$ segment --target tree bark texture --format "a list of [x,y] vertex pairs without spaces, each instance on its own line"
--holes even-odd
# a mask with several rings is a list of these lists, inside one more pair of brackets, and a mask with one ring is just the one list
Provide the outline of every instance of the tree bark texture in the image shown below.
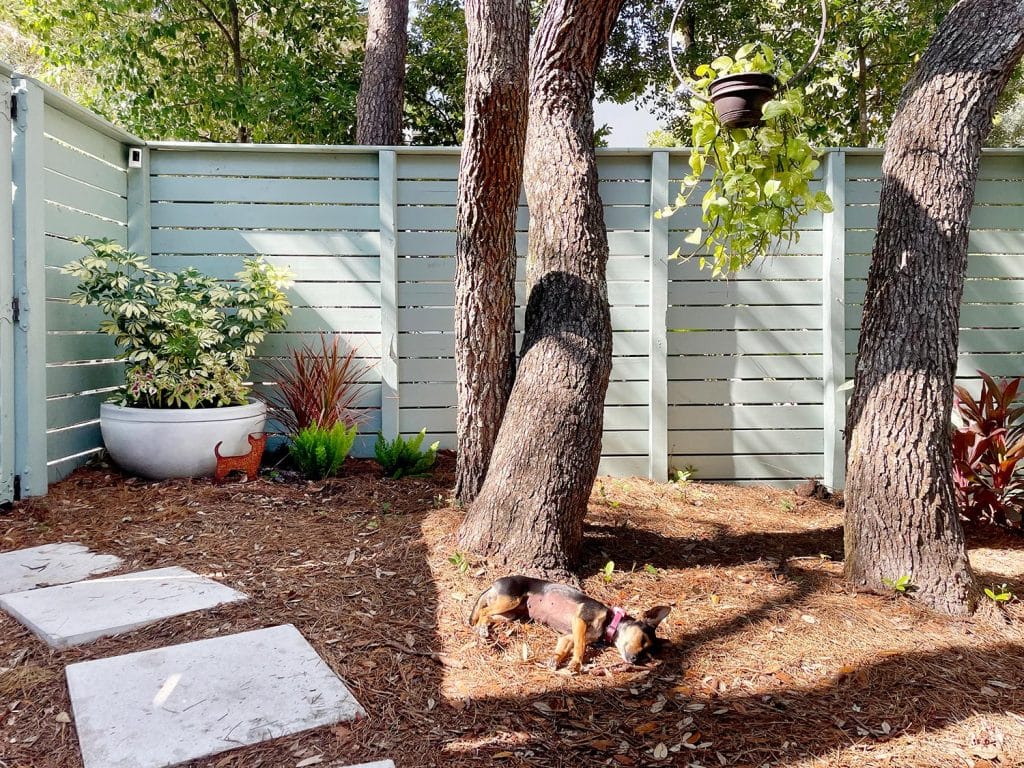
[[362,145],[399,145],[402,141],[402,127],[403,97],[408,36],[407,31],[409,0],[369,0],[365,56],[357,99],[356,142]]
[[953,497],[949,428],[957,354],[959,310],[966,267],[969,224],[983,141],[990,130],[996,101],[1024,50],[1024,4],[1019,0],[961,0],[944,20],[905,89],[886,142],[879,216],[863,312],[854,390],[847,423],[846,576],[859,586],[885,591],[883,580],[909,575],[921,603],[957,616],[973,612],[979,599]]
[[524,165],[524,181],[530,213],[527,279],[529,288],[524,339],[516,379],[483,486],[459,532],[462,546],[529,572],[565,578],[580,559],[585,512],[600,458],[604,400],[611,366],[612,338],[606,279],[608,248],[593,143],[594,73],[623,0],[549,0],[531,46],[529,118]]
[[455,291],[456,375],[458,397],[456,496],[463,504],[474,501],[484,478],[515,376],[515,320],[516,222],[521,184],[527,119],[528,67],[530,25],[528,0],[466,0],[465,11],[468,37],[465,126],[458,185]]

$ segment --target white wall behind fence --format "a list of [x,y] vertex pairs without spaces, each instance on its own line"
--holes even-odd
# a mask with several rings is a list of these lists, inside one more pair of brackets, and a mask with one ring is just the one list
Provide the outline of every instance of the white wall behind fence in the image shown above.
[[[455,444],[453,299],[457,150],[414,148],[251,147],[152,143],[143,149],[143,169],[127,169],[127,148],[142,143],[42,89],[35,93],[39,118],[15,135],[13,165],[38,163],[42,185],[29,184],[21,222],[15,197],[15,263],[19,225],[37,239],[45,258],[24,257],[45,285],[45,338],[44,386],[45,442],[24,450],[44,457],[53,480],[100,449],[97,406],[121,376],[109,339],[97,334],[98,313],[65,303],[72,284],[57,268],[80,254],[69,238],[81,234],[111,237],[152,255],[156,266],[178,269],[192,264],[220,278],[231,279],[247,256],[261,255],[294,271],[294,311],[286,331],[269,336],[252,368],[259,387],[271,379],[265,363],[324,331],[340,334],[372,368],[364,378],[365,433],[412,434],[423,427],[446,448]],[[846,396],[835,388],[851,375],[880,185],[878,151],[829,151],[819,181],[837,201],[837,213],[802,221],[800,242],[728,281],[713,280],[692,261],[665,260],[699,218],[699,206],[690,206],[664,221],[651,213],[674,198],[685,169],[685,150],[602,150],[599,154],[600,185],[611,252],[608,275],[614,337],[612,379],[606,401],[602,472],[665,478],[670,468],[696,467],[698,479],[781,483],[815,476],[842,485],[842,433]],[[1024,317],[1024,153],[992,151],[982,160],[963,309],[960,376],[970,383],[977,368],[1002,376],[1024,373],[1021,337]],[[521,332],[527,213],[524,203],[519,216],[518,326]],[[370,453],[372,437],[363,437],[357,452]]]

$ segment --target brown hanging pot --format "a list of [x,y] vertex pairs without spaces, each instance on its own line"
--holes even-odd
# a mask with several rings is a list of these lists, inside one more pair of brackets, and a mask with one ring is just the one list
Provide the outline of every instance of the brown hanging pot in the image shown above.
[[753,128],[762,122],[762,111],[765,104],[774,97],[778,86],[776,78],[770,74],[753,72],[727,75],[715,79],[709,86],[709,96],[720,122],[728,128]]
[[[766,73],[743,73],[726,75],[715,79],[710,84],[707,98],[693,90],[676,65],[673,48],[675,28],[681,13],[688,0],[678,0],[669,26],[668,37],[668,50],[670,65],[680,84],[679,88],[685,95],[704,101],[710,100],[715,108],[719,121],[728,128],[752,128],[761,124],[763,117],[762,111],[765,104],[774,97],[781,85],[773,75]],[[827,23],[827,0],[821,0],[821,22],[817,39],[809,59],[789,81],[787,87],[797,81],[810,70],[819,53],[824,40]]]

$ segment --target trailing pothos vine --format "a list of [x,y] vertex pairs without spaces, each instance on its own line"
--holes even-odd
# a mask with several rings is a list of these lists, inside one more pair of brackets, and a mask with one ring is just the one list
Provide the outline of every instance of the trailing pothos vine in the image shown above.
[[710,266],[714,276],[728,275],[799,240],[798,221],[811,212],[832,212],[832,202],[824,191],[811,189],[820,154],[810,143],[806,130],[812,123],[805,115],[801,89],[785,87],[793,73],[790,63],[759,42],[742,46],[733,57],[723,56],[696,69],[697,78],[688,82],[697,94],[707,94],[712,81],[721,76],[749,72],[772,73],[780,85],[779,92],[764,105],[762,124],[752,128],[728,128],[720,122],[712,104],[700,96],[692,98],[692,152],[689,159],[690,174],[685,177],[675,203],[657,213],[666,217],[687,205],[698,190],[703,190],[701,205],[703,226],[695,228],[684,240],[694,246],[701,268]]

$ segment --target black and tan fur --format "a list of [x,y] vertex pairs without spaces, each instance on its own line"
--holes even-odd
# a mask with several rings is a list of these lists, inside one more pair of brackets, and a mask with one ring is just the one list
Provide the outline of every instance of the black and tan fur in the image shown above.
[[[472,611],[470,623],[482,637],[488,637],[491,622],[530,619],[546,625],[562,634],[556,645],[553,665],[557,668],[572,654],[571,669],[579,671],[587,645],[603,639],[614,615],[614,611],[602,603],[569,586],[523,576],[510,576],[499,579],[480,595]],[[635,664],[648,654],[657,641],[655,630],[671,610],[667,605],[649,609],[639,620],[624,615],[610,641],[625,661]]]

